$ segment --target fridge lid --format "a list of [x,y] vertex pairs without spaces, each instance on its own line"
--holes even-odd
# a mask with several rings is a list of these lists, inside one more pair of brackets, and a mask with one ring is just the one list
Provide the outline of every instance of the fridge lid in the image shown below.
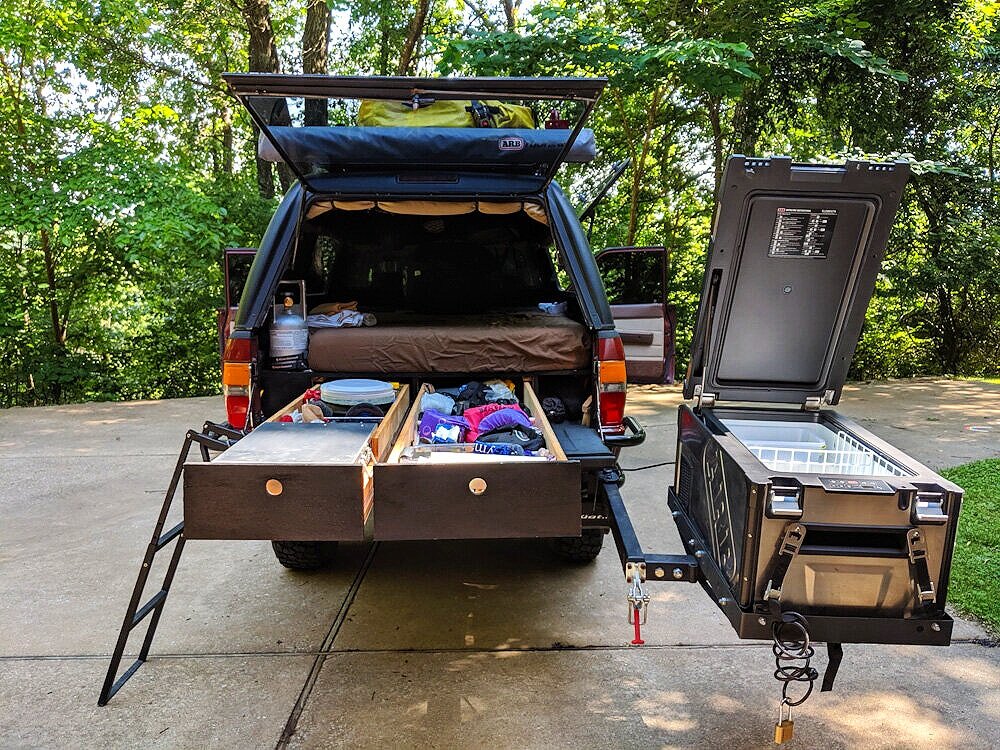
[[717,401],[792,403],[808,408],[838,403],[885,251],[886,241],[909,174],[909,164],[850,161],[844,164],[799,164],[786,157],[753,159],[737,155],[728,161],[722,180],[684,394],[708,407]]

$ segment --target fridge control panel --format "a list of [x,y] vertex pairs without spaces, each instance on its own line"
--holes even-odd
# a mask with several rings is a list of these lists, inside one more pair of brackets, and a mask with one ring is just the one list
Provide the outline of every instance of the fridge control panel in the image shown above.
[[833,492],[874,493],[881,494],[895,494],[895,490],[885,481],[871,478],[861,479],[856,479],[837,477],[821,477],[818,478],[825,490]]

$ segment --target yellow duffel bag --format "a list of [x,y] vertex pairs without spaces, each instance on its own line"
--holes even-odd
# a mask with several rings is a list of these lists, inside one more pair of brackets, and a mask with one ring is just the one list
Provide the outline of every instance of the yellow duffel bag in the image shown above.
[[[414,110],[408,103],[370,100],[361,100],[358,116],[358,126],[417,127],[475,127],[471,111],[472,101],[450,100],[437,101]],[[488,107],[490,126],[500,128],[536,128],[533,111],[528,107],[491,100],[485,100],[479,103]]]

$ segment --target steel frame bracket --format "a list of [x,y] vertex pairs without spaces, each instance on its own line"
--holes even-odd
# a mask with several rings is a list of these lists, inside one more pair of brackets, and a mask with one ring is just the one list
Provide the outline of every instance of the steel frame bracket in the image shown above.
[[627,583],[631,584],[637,577],[639,582],[678,582],[697,583],[702,579],[698,560],[693,556],[685,554],[670,554],[648,553],[643,551],[626,508],[617,483],[613,480],[601,482],[599,489],[606,497],[612,534],[614,538]]

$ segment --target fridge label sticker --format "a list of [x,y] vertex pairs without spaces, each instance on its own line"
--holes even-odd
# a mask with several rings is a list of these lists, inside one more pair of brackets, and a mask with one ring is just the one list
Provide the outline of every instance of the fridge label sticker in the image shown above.
[[768,253],[770,257],[797,257],[826,258],[831,245],[838,212],[834,209],[819,209],[780,207],[776,209],[776,216]]

